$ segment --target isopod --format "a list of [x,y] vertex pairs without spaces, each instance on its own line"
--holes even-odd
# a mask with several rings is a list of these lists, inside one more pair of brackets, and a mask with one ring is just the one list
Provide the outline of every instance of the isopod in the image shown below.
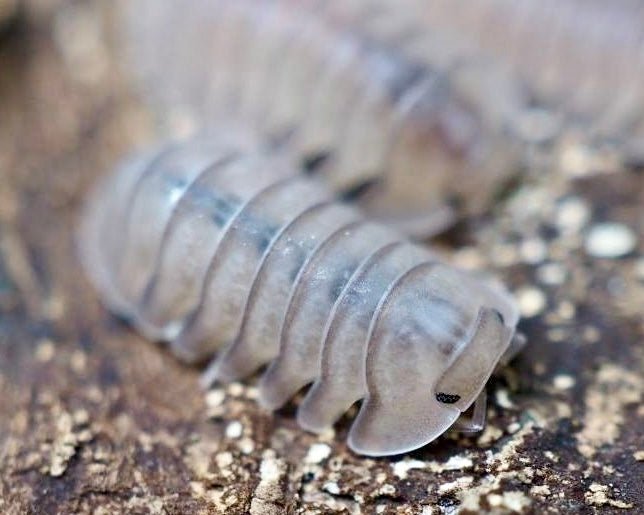
[[[425,246],[412,243],[394,229],[369,220],[355,207],[338,203],[333,192],[314,175],[304,173],[283,154],[240,144],[233,137],[210,135],[161,146],[127,160],[118,171],[98,184],[82,216],[79,244],[83,265],[107,306],[131,320],[148,337],[169,342],[173,353],[189,362],[211,361],[203,377],[204,385],[244,378],[266,366],[258,385],[261,405],[276,410],[307,385],[311,385],[296,414],[300,426],[315,433],[330,426],[355,403],[362,403],[350,430],[348,445],[357,453],[376,456],[402,453],[425,445],[453,426],[466,430],[481,428],[485,411],[484,386],[494,369],[517,351],[521,341],[514,336],[519,314],[511,296],[497,281],[454,268]],[[472,418],[461,416],[473,406]]]
[[191,0],[183,3],[139,0],[128,4],[130,30],[126,38],[129,60],[145,80],[147,92],[153,92],[168,109],[186,113],[200,125],[244,120],[272,140],[283,141],[294,155],[308,163],[317,163],[334,189],[345,192],[361,192],[357,200],[370,215],[396,224],[411,234],[426,235],[446,226],[459,214],[481,212],[519,168],[518,140],[508,133],[508,121],[528,103],[521,90],[499,69],[486,65],[484,75],[479,68],[457,60],[448,50],[437,52],[434,36],[392,3],[334,0],[329,2],[276,0],[266,1]]

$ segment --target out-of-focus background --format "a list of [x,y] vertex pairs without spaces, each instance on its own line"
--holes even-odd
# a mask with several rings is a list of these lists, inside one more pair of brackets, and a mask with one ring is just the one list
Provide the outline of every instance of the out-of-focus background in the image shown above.
[[405,513],[637,513],[644,509],[644,377],[644,265],[642,235],[644,220],[644,177],[640,168],[561,131],[545,157],[539,152],[526,161],[531,167],[492,210],[466,219],[440,239],[458,265],[494,270],[516,294],[524,318],[520,327],[530,342],[518,359],[491,382],[487,429],[476,436],[448,436],[407,456],[374,460],[354,456],[345,446],[347,419],[333,433],[318,438],[297,428],[291,407],[273,415],[258,408],[252,381],[202,392],[197,385],[199,370],[182,365],[160,346],[143,340],[100,306],[75,257],[74,231],[85,190],[126,152],[155,137],[158,119],[138,97],[131,70],[116,51],[122,42],[117,4],[108,1],[50,0],[0,0],[0,512],[10,514],[35,513]]

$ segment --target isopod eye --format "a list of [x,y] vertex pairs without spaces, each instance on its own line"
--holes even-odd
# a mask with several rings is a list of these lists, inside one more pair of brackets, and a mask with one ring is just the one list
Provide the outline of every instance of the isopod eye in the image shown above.
[[451,394],[443,392],[438,392],[435,396],[437,401],[438,401],[445,404],[454,404],[460,400],[461,396],[457,394]]
[[456,407],[461,411],[465,411],[477,397],[495,368],[497,363],[509,345],[513,331],[503,323],[503,318],[499,312],[493,309],[482,308],[479,313],[473,334],[456,359],[447,369],[436,384],[435,391],[436,399],[441,403]]

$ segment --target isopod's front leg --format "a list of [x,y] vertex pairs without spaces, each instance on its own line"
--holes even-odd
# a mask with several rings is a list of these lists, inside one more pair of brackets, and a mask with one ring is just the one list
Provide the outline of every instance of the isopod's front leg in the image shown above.
[[[453,429],[462,433],[473,433],[481,431],[485,428],[486,422],[487,394],[484,389],[479,395],[474,403],[471,416],[461,416],[453,426]],[[509,363],[525,346],[527,342],[525,335],[521,333],[516,333],[513,337],[507,349],[500,359],[495,372]]]
[[454,430],[464,433],[473,433],[481,431],[485,428],[486,420],[487,394],[484,389],[477,398],[474,404],[471,416],[461,416],[452,427]]

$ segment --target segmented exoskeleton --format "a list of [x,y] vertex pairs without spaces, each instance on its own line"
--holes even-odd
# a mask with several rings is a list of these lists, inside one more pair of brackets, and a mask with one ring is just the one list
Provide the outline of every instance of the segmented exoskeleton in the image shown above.
[[182,143],[173,143],[131,159],[96,188],[83,216],[80,243],[82,262],[107,305],[127,317],[149,337],[169,341],[175,354],[193,363],[215,356],[204,376],[204,382],[238,380],[268,364],[259,385],[261,403],[277,409],[306,384],[313,383],[297,412],[300,425],[315,432],[331,426],[353,403],[362,399],[361,409],[350,431],[349,446],[366,455],[390,455],[418,448],[442,434],[474,403],[474,419],[459,422],[464,429],[477,428],[485,411],[483,387],[499,361],[516,352],[517,309],[508,293],[495,282],[452,267],[427,248],[411,243],[391,228],[369,221],[355,208],[337,203],[332,192],[314,176],[303,174],[284,157],[239,144],[232,137],[211,134]]
[[357,199],[368,213],[398,224],[410,233],[425,234],[454,220],[455,211],[476,212],[484,208],[518,167],[517,140],[507,134],[506,122],[527,103],[518,88],[496,67],[458,60],[435,40],[435,36],[393,3],[380,1],[194,0],[179,3],[139,0],[128,3],[131,28],[128,47],[139,74],[146,78],[147,91],[153,91],[166,107],[189,113],[199,124],[234,120],[252,124],[271,139],[284,142],[291,152],[309,163],[318,163],[328,182],[338,191],[367,191]]

